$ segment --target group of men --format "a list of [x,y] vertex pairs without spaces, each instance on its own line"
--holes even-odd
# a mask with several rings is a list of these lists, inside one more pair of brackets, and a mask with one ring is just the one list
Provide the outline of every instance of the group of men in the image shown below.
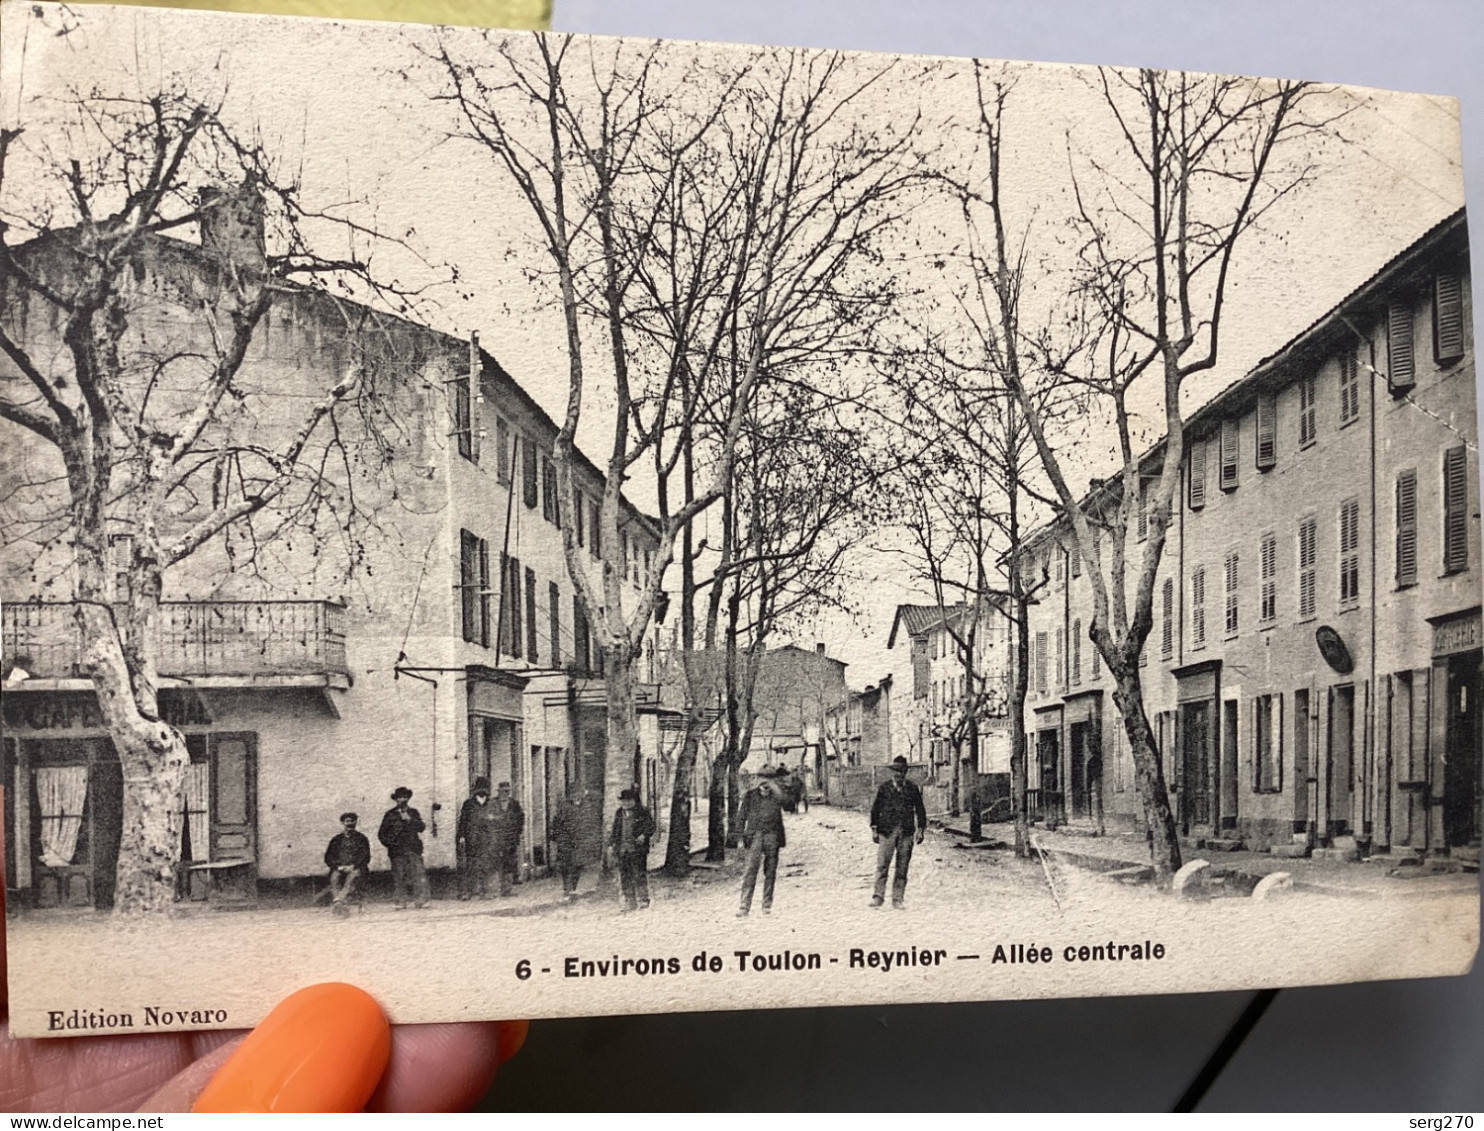
[[[784,766],[760,770],[756,785],[743,796],[738,815],[745,855],[738,918],[750,916],[759,870],[763,873],[761,911],[769,915],[774,899],[780,850],[787,845],[783,813],[797,808],[799,791],[791,786],[799,780]],[[892,905],[902,909],[913,848],[924,839],[927,820],[921,789],[909,779],[907,759],[899,756],[891,764],[891,777],[879,787],[872,806],[870,825],[877,856],[871,907],[883,907],[889,878],[892,886]]]
[[[502,782],[492,796],[488,777],[476,777],[471,793],[460,810],[456,831],[460,900],[489,898],[493,892],[508,897],[518,877],[520,841],[526,820],[521,806],[511,795],[510,783]],[[426,827],[421,814],[409,804],[414,791],[403,785],[392,792],[393,807],[384,814],[377,836],[390,859],[394,907],[425,907],[430,897],[421,836]],[[600,797],[587,786],[562,800],[553,815],[550,833],[566,899],[575,899],[583,870],[602,861],[604,842]],[[607,842],[618,872],[626,911],[650,906],[647,873],[648,852],[655,829],[653,818],[639,802],[637,789],[623,789]],[[329,893],[334,914],[344,916],[369,876],[371,853],[369,839],[358,830],[359,815],[348,811],[340,816],[342,831],[330,840],[323,859],[329,871]]]
[[[634,788],[625,788],[605,838],[600,797],[586,785],[562,800],[551,817],[550,836],[566,899],[575,899],[583,870],[602,862],[605,846],[618,873],[624,913],[649,907],[648,856],[656,824]],[[524,828],[524,812],[505,781],[492,796],[488,777],[478,777],[460,812],[456,830],[459,867],[459,899],[488,898],[494,890],[508,897],[517,878],[519,842]],[[803,792],[798,779],[786,766],[765,767],[742,799],[738,818],[745,855],[738,917],[750,916],[759,872],[763,874],[762,913],[770,913],[774,899],[780,850],[787,846],[783,812],[797,810]],[[923,841],[927,820],[921,789],[907,777],[908,763],[898,756],[891,765],[891,776],[876,792],[869,823],[877,852],[872,907],[883,907],[890,878],[893,907],[903,907],[913,847]],[[423,818],[410,804],[414,791],[401,785],[391,795],[394,805],[384,814],[377,836],[390,858],[395,908],[426,907],[430,890],[423,860]],[[370,872],[370,843],[357,829],[357,813],[341,814],[342,832],[331,839],[325,854],[332,910],[342,916]]]

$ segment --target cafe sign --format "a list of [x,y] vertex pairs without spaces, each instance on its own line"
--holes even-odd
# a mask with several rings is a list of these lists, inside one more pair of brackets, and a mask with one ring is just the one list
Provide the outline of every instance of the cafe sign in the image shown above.
[[1452,615],[1446,619],[1435,619],[1433,655],[1437,657],[1478,650],[1484,637],[1481,633],[1481,610],[1476,608],[1465,613]]

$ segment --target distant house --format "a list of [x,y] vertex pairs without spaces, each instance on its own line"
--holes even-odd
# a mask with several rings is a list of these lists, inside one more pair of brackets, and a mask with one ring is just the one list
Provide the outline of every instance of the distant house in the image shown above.
[[878,684],[867,686],[863,691],[850,691],[845,700],[825,712],[825,735],[836,762],[841,767],[879,766],[888,764],[894,756],[891,739],[893,678],[889,673]]

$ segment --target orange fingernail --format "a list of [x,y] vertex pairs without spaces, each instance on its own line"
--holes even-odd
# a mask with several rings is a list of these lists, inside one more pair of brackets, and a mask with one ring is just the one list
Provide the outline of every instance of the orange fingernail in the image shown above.
[[499,1021],[499,1060],[502,1064],[514,1057],[523,1047],[529,1031],[529,1020]]
[[282,1001],[249,1036],[212,1079],[192,1108],[197,1112],[356,1112],[362,1109],[374,1091],[388,1063],[391,1046],[390,1028],[383,1011],[371,996],[356,987],[341,983],[325,983],[301,989]]

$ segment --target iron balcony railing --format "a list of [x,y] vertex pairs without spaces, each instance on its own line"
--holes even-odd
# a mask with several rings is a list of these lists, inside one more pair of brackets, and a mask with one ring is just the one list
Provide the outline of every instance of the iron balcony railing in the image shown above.
[[[162,676],[184,677],[347,674],[343,605],[327,601],[190,601],[162,603],[158,668]],[[61,602],[5,603],[0,625],[6,667],[19,662],[32,678],[80,678],[86,675],[82,665],[84,648],[71,603]]]

